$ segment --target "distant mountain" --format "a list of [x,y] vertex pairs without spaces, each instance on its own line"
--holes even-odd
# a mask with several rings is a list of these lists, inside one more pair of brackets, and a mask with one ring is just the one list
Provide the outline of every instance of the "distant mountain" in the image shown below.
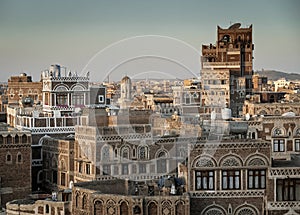
[[273,70],[265,70],[261,71],[258,71],[254,72],[264,76],[268,77],[268,80],[277,80],[281,78],[285,78],[290,81],[300,80],[300,74],[294,73],[287,73],[279,71]]

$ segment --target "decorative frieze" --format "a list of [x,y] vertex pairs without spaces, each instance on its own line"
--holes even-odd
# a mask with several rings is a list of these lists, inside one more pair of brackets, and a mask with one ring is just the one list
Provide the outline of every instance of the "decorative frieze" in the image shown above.
[[270,168],[269,177],[272,178],[278,178],[282,177],[291,176],[300,178],[300,168],[272,168],[271,170]]
[[285,201],[281,202],[268,202],[267,205],[268,210],[288,210],[292,209],[296,210],[300,210],[300,202],[298,201]]
[[265,191],[263,190],[244,191],[235,191],[231,190],[233,191],[205,191],[201,192],[201,191],[194,192],[190,192],[192,198],[204,198],[202,199],[209,198],[231,198],[250,197],[264,197],[265,195]]

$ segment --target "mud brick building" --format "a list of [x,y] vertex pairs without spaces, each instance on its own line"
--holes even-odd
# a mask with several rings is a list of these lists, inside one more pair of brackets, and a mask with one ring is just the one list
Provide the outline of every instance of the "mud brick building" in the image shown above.
[[24,198],[31,193],[31,136],[30,132],[26,131],[22,131],[9,127],[5,124],[0,124],[0,163],[1,161],[0,170],[0,206],[4,207],[7,202],[16,199]]
[[29,97],[33,100],[31,101],[36,104],[41,102],[42,100],[42,83],[41,81],[35,82],[32,81],[32,77],[27,75],[26,73],[22,73],[18,76],[11,76],[8,81],[7,96],[8,94],[8,105],[17,105],[21,104],[22,100],[27,97]]
[[235,215],[251,214],[256,215],[264,213],[266,204],[265,198],[273,189],[272,185],[267,177],[270,163],[270,155],[271,151],[270,143],[266,141],[248,140],[236,139],[234,140],[208,141],[203,141],[197,142],[195,146],[191,150],[189,162],[189,191],[191,197],[190,210],[190,214],[237,214]]
[[[213,75],[213,79],[210,79],[210,83],[206,83],[202,80],[202,85],[204,92],[203,100],[204,98],[213,96],[219,88],[225,88],[230,91],[228,104],[228,108],[232,109],[233,116],[240,116],[242,113],[242,108],[246,95],[251,93],[252,89],[253,61],[253,55],[254,45],[252,42],[252,25],[242,29],[240,23],[236,23],[225,29],[218,26],[217,29],[217,39],[215,44],[202,45],[202,55],[201,59],[202,69],[200,73],[214,73],[220,71],[220,73],[228,73],[230,78],[229,81],[221,75]],[[207,104],[203,107],[209,108],[211,104]],[[212,89],[208,89],[210,85],[215,85]],[[210,90],[209,94],[206,93]]]

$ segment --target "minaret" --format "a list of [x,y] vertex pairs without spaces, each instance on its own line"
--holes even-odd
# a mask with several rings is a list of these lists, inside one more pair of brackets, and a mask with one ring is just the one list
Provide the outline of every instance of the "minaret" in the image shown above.
[[120,103],[120,107],[121,109],[125,109],[130,107],[131,99],[131,79],[127,76],[126,76],[122,78],[121,83],[121,92]]

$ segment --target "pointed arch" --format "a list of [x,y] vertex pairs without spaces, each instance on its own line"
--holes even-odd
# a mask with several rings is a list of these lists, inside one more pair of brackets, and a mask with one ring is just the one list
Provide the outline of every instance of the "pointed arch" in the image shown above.
[[79,192],[76,192],[75,197],[75,207],[79,208],[80,206],[80,196]]
[[148,210],[148,214],[151,215],[149,214],[154,215],[158,215],[158,207],[156,202],[152,201],[148,204],[148,208],[147,206]]
[[102,215],[104,212],[103,207],[103,203],[102,201],[97,199],[98,200],[95,200],[93,205],[94,207],[94,215]]
[[127,160],[131,158],[130,148],[129,145],[125,144],[127,145],[122,146],[121,151],[120,149],[121,153],[121,158],[123,159],[127,159]]
[[6,163],[7,163],[11,164],[12,162],[12,154],[8,151],[6,154]]
[[87,194],[83,194],[82,201],[82,209],[87,209],[87,205],[88,203],[87,198]]
[[158,158],[168,158],[169,156],[169,154],[167,150],[163,148],[161,149],[160,149],[156,152],[155,157]]
[[18,152],[17,155],[16,159],[16,163],[23,163],[23,156],[21,152]]
[[138,149],[138,159],[143,160],[147,160],[149,157],[149,149],[148,145],[144,144],[141,144],[139,145],[137,151]]
[[101,160],[104,161],[110,161],[112,158],[112,147],[110,145],[106,144],[102,146],[101,151]]
[[185,215],[185,206],[183,201],[179,201],[175,203],[175,214],[178,215]]
[[156,156],[157,160],[156,161],[157,173],[167,173],[167,160],[168,154],[166,150],[162,149],[158,151],[157,150]]
[[124,201],[122,201],[120,205],[120,215],[129,215],[129,210],[128,203]]
[[51,167],[53,168],[57,168],[58,164],[57,165],[57,160],[55,156],[53,156],[51,160]]

